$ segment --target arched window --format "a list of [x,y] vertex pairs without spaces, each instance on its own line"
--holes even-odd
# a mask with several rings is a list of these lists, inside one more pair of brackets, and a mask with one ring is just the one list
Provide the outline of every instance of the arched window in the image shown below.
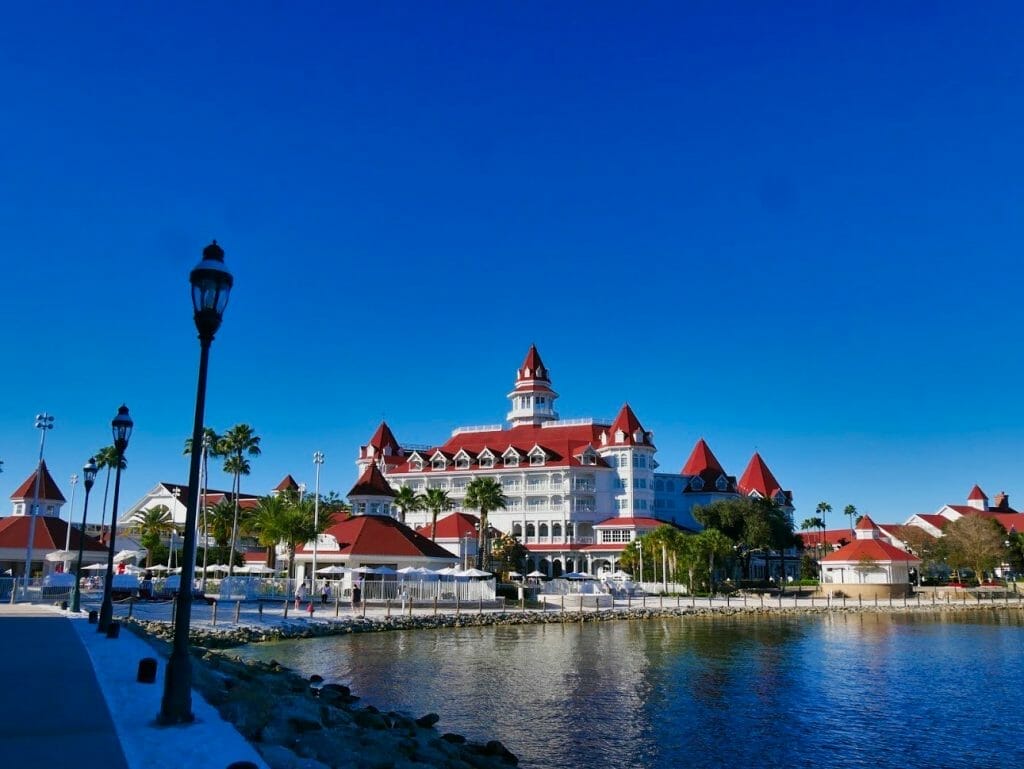
[[539,537],[545,537],[549,536],[549,531],[547,523],[540,523],[539,526]]
[[534,523],[526,523],[526,535],[529,539],[536,535]]
[[562,536],[562,527],[560,523],[553,523],[551,531],[552,537],[560,539]]
[[516,522],[513,526],[513,536],[519,540],[522,536],[522,525]]

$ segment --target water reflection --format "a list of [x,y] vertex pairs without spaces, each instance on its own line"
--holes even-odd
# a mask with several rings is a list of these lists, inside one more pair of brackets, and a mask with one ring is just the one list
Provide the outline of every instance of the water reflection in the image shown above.
[[499,738],[521,757],[524,767],[654,767],[809,766],[858,767],[917,766],[1002,766],[1024,757],[1011,732],[965,716],[981,702],[998,708],[1014,701],[1024,682],[1020,614],[973,615],[948,619],[866,614],[764,619],[667,619],[639,622],[522,626],[355,635],[255,646],[246,653],[348,684],[369,703],[418,715],[432,710],[443,716],[439,727],[478,739]]

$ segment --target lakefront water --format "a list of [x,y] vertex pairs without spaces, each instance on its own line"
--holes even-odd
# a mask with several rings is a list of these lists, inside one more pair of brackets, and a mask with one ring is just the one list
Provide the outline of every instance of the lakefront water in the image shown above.
[[368,704],[418,715],[432,711],[442,715],[438,728],[479,740],[500,739],[530,768],[586,767],[667,769],[671,767],[1012,767],[1024,762],[1024,743],[1018,727],[1019,699],[1024,689],[1024,624],[1021,613],[1009,611],[955,617],[875,614],[764,618],[675,619],[556,625],[529,625],[363,634],[256,645],[240,650],[242,656],[276,660],[297,670],[347,684]]

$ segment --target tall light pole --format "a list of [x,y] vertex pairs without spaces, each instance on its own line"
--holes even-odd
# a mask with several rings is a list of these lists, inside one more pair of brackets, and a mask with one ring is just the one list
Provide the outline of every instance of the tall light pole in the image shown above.
[[90,457],[82,469],[84,480],[85,496],[81,528],[79,534],[79,544],[71,611],[76,612],[80,611],[80,584],[85,536],[86,520],[89,498],[99,468],[94,457]]
[[41,431],[39,456],[34,487],[32,507],[30,512],[29,533],[26,551],[26,556],[24,576],[24,594],[27,599],[31,568],[32,554],[38,508],[39,496],[43,462],[43,453],[47,431],[53,428],[54,417],[44,412],[36,415],[35,427]]
[[[200,452],[192,452],[190,462],[186,518],[177,611],[174,627],[172,651],[167,666],[164,691],[158,721],[163,724],[187,723],[194,720],[191,708],[191,662],[188,649],[196,540],[195,536],[199,493]],[[224,267],[224,251],[214,242],[203,250],[203,260],[190,273],[195,322],[201,347],[192,442],[193,447],[202,445],[205,403],[209,350],[214,336],[220,325],[233,283],[232,275]]]
[[315,484],[314,507],[314,524],[315,534],[313,542],[312,567],[311,585],[315,590],[317,567],[317,558],[319,534],[319,491],[320,469],[324,461],[324,456],[323,452],[318,451],[313,453],[313,460],[315,467]]
[[73,512],[76,488],[79,478],[77,474],[73,473],[70,477],[71,491],[71,497],[68,522],[64,552],[65,550],[65,559],[63,562],[64,571],[67,572],[69,567],[70,559],[67,555],[70,548],[70,534],[72,526]]
[[115,486],[112,506],[107,565],[104,587],[104,592],[100,612],[98,626],[98,632],[106,632],[112,620],[112,595],[113,561],[115,552],[117,517],[120,478],[122,461],[131,435],[134,423],[130,417],[128,407],[122,404],[111,424],[116,456]]

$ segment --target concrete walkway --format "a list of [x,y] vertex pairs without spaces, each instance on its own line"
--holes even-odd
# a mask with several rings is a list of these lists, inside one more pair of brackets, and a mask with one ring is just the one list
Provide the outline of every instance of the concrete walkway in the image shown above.
[[[56,607],[0,604],[0,648],[4,661],[0,690],[0,767],[74,767],[78,769],[221,769],[236,761],[248,761],[262,769],[267,767],[255,749],[195,691],[192,698],[193,724],[164,727],[157,725],[166,662],[141,638],[123,629],[118,639],[109,639],[80,615],[67,614]],[[142,684],[135,680],[139,661],[146,656],[158,659],[158,683]]]
[[71,621],[49,608],[26,605],[0,606],[0,657],[4,660],[0,701],[0,743],[3,747],[3,765],[10,767],[51,767],[74,766],[78,769],[128,769],[115,727],[86,649]]

